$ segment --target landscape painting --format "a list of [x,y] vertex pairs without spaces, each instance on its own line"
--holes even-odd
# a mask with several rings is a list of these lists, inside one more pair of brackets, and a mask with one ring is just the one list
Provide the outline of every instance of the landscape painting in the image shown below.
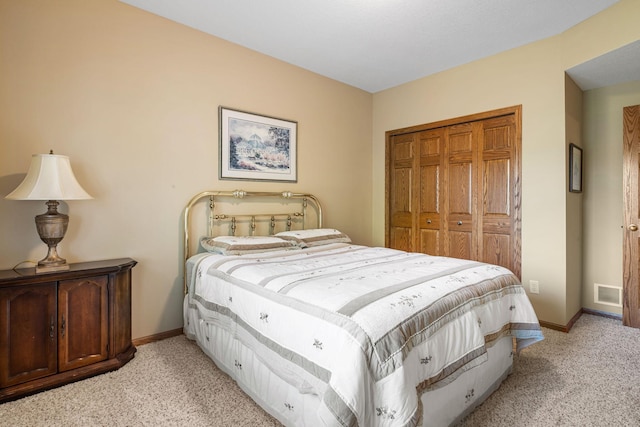
[[220,179],[240,179],[297,182],[296,158],[297,128],[296,122],[220,107],[220,154]]

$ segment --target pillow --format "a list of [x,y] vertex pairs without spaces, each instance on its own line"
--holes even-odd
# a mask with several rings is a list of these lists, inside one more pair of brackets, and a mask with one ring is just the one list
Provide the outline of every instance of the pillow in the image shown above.
[[309,229],[305,230],[300,230],[280,232],[274,236],[294,242],[302,248],[318,246],[333,243],[351,243],[351,239],[346,235],[335,229]]
[[239,255],[281,250],[299,249],[295,242],[287,241],[276,237],[268,236],[248,236],[244,237],[228,236],[219,236],[215,237],[203,237],[200,241],[201,245],[206,251],[226,255]]

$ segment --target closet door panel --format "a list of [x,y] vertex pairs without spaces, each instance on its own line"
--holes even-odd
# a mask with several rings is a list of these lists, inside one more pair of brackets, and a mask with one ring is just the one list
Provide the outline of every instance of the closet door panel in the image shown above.
[[412,251],[414,246],[413,241],[414,208],[415,204],[413,195],[415,159],[415,150],[414,135],[408,134],[393,137],[391,147],[390,176],[391,180],[390,185],[389,205],[390,223],[389,246],[398,249]]
[[473,147],[473,123],[466,123],[452,126],[447,129],[447,139],[448,154],[453,157],[449,158],[453,160],[457,155],[466,156],[472,155]]
[[482,211],[483,215],[509,216],[511,212],[510,201],[510,181],[509,177],[510,163],[510,159],[508,158],[490,159],[484,159],[483,170],[483,178]]
[[474,226],[474,164],[474,135],[472,122],[451,127],[447,130],[446,143],[447,150],[446,210],[445,245],[446,251],[444,255],[458,258],[475,259]]
[[412,234],[410,228],[395,227],[391,229],[389,247],[405,251],[413,251],[412,242]]
[[440,234],[439,230],[424,230],[424,229],[420,231],[420,247],[416,249],[419,252],[429,254],[429,255],[440,256],[442,255],[441,245],[442,245]]
[[440,209],[440,169],[439,165],[427,165],[420,168],[420,211],[418,227],[419,233],[419,251],[433,255],[442,255],[442,249],[440,243],[441,228]]
[[513,114],[507,116],[488,119],[481,122],[482,130],[480,134],[479,169],[480,179],[479,186],[481,197],[479,209],[479,238],[478,259],[481,261],[500,265],[515,271],[518,267],[515,261],[519,255],[515,250],[514,240],[515,232],[515,225],[514,192],[516,188],[515,175],[516,154],[515,149],[515,118]]
[[419,197],[420,209],[417,227],[419,235],[417,251],[434,255],[444,255],[442,236],[443,226],[441,216],[441,203],[443,190],[442,176],[444,149],[443,128],[419,133],[420,178],[419,183]]
[[469,161],[468,163],[449,164],[449,185],[447,197],[448,211],[450,215],[472,215],[472,166]]
[[459,164],[450,164],[448,168],[449,186],[447,196],[448,213],[447,232],[446,236],[448,240],[446,256],[469,259],[474,259],[473,242],[472,186],[472,173],[473,169],[471,163],[461,163]]
[[483,254],[482,261],[489,263],[507,267],[511,264],[511,258],[513,254],[511,247],[510,240],[511,240],[509,235],[501,234],[497,234],[483,233]]
[[393,173],[394,177],[393,178],[394,183],[393,194],[391,205],[392,213],[392,219],[395,226],[411,226],[411,215],[413,210],[410,190],[412,186],[413,178],[413,171],[409,168],[396,168]]
[[471,232],[459,231],[450,231],[448,234],[448,239],[449,243],[448,252],[447,256],[456,258],[469,259],[473,259],[473,248],[472,243]]
[[511,151],[515,146],[515,134],[514,132],[515,118],[513,114],[510,115],[483,120],[484,135],[482,147],[483,147],[483,151],[489,151],[504,150]]
[[474,213],[474,169],[470,158],[468,161],[460,162],[454,162],[450,161],[448,166],[447,181],[446,203],[447,231],[466,232],[471,233]]

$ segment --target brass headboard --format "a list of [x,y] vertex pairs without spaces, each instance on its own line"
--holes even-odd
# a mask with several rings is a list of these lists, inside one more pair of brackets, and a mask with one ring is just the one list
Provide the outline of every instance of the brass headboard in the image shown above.
[[[185,207],[183,216],[184,232],[183,248],[184,252],[183,273],[184,291],[187,292],[186,273],[186,262],[192,254],[190,249],[191,213],[195,205],[203,199],[209,198],[206,236],[213,236],[215,227],[227,223],[229,230],[228,235],[235,235],[237,228],[241,223],[247,227],[247,232],[242,235],[253,235],[256,231],[256,223],[260,221],[267,223],[268,234],[275,234],[278,224],[282,225],[284,230],[289,230],[294,222],[300,222],[299,228],[322,228],[323,221],[322,208],[318,199],[310,194],[287,192],[250,192],[242,190],[232,191],[205,191],[194,196]],[[216,212],[217,202],[226,198],[226,202],[243,201],[249,198],[253,198],[252,202],[266,201],[275,202],[280,201],[285,203],[286,208],[290,209],[297,206],[297,210],[289,212],[265,213],[256,208],[256,204],[252,204],[251,212],[226,213]],[[310,203],[315,211],[315,220],[312,226],[307,224],[308,210]]]

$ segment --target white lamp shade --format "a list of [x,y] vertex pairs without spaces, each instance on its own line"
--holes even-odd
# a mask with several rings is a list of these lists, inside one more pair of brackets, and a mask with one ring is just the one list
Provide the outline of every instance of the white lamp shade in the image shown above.
[[68,157],[63,155],[47,154],[33,154],[31,164],[26,176],[22,182],[15,190],[5,197],[6,199],[21,200],[70,200],[93,199],[80,185],[76,179],[71,168],[70,162]]

